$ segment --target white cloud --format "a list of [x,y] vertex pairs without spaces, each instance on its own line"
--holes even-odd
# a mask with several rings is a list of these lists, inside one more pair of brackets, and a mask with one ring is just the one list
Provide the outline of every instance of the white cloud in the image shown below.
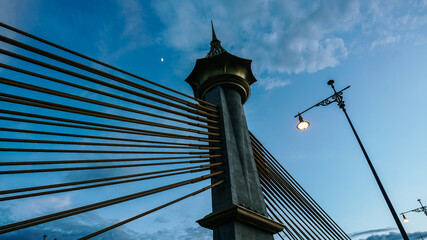
[[[25,20],[22,16],[27,16],[29,8],[34,10],[38,8],[36,0],[32,2],[24,1],[19,2],[12,0],[0,0],[0,21],[6,24],[14,27],[18,27],[23,24]],[[0,26],[0,31],[2,35],[14,39],[19,39],[20,35],[12,31],[6,29]],[[0,48],[7,50],[13,49],[10,45],[0,41]],[[9,58],[4,55],[0,55],[0,60],[5,63]],[[0,73],[2,70],[0,68]]]
[[[163,37],[167,45],[185,53],[185,61],[194,61],[187,56],[205,57],[199,53],[209,51],[210,33],[210,19],[214,21],[218,38],[222,41],[224,48],[233,54],[253,60],[253,67],[256,75],[269,73],[284,74],[313,73],[326,68],[337,66],[351,54],[353,50],[366,51],[379,46],[387,47],[392,44],[396,44],[410,36],[413,40],[420,39],[420,35],[417,31],[427,24],[427,17],[425,13],[427,5],[425,0],[414,0],[409,3],[395,0],[361,1],[357,0],[341,1],[337,0],[313,1],[282,0],[254,1],[235,0],[231,1],[220,0],[215,2],[206,0],[194,1],[180,1],[167,0],[153,2],[153,7],[166,28],[163,33]],[[412,31],[412,36],[407,32]]]
[[71,204],[71,194],[65,194],[67,195],[55,196],[49,196],[34,198],[22,199],[19,205],[15,204],[10,204],[9,206],[13,214],[10,218],[18,219],[22,219],[29,218],[40,215],[40,214],[44,214],[53,210],[56,211],[60,211],[68,208]]
[[351,237],[353,238],[363,236],[375,234],[386,232],[392,231],[397,229],[394,227],[385,227],[387,228],[373,229],[360,232],[358,232],[350,234]]
[[259,86],[263,87],[266,90],[270,90],[276,88],[283,87],[291,84],[291,81],[289,80],[278,79],[272,78],[259,78],[257,82]]
[[121,8],[121,15],[125,20],[125,25],[124,30],[122,34],[125,36],[135,36],[137,37],[142,34],[143,24],[143,11],[142,7],[137,1],[133,0],[128,0],[124,1],[118,1],[118,4]]
[[427,5],[423,1],[415,0],[411,1],[385,0],[381,0],[377,1],[369,1],[364,8],[365,11],[363,21],[361,22],[362,30],[365,35],[374,37],[376,39],[382,39],[391,36],[406,35],[412,32],[416,35],[423,35],[423,33],[418,31],[422,29],[427,23],[427,17],[425,13],[427,9]]
[[199,227],[183,227],[179,229],[165,229],[157,231],[153,233],[144,233],[140,235],[140,239],[149,240],[211,240],[212,238],[212,234],[211,230],[205,228]]
[[397,43],[402,38],[399,36],[388,36],[382,39],[378,39],[373,41],[370,47],[370,49],[373,49],[377,47],[382,47]]
[[163,34],[164,41],[169,45],[177,49],[184,50],[194,49],[195,46],[199,46],[204,43],[210,37],[204,34],[209,28],[209,17],[203,15],[203,3],[183,1],[154,1],[153,6],[156,11],[158,16],[167,26]]
[[[400,240],[402,239],[402,235],[400,233],[396,232],[389,232],[388,234],[378,235],[373,235],[363,240]],[[411,239],[422,239],[422,235],[426,236],[426,232],[417,232],[413,233],[408,233],[408,237]]]
[[15,26],[19,20],[19,18],[16,12],[20,4],[16,1],[10,0],[1,0],[0,17],[0,21],[5,23],[9,25]]
[[[151,43],[154,41],[147,32],[145,22],[143,5],[138,0],[117,0],[117,5],[120,10],[118,16],[112,16],[110,22],[106,22],[99,30],[99,41],[95,44],[101,54],[100,58],[106,61],[111,61],[117,59],[123,55],[140,47]],[[119,38],[114,39],[121,39],[114,44],[106,41],[108,40],[112,34],[113,36],[118,28],[120,32]]]
[[[109,220],[105,219],[94,213],[87,213],[83,215],[79,215],[43,224],[8,233],[2,235],[2,240],[13,240],[17,239],[22,240],[26,240],[41,239],[43,235],[47,235],[47,239],[74,240],[92,233],[113,224],[117,221]],[[113,240],[119,239],[122,240],[141,239],[141,236],[137,233],[128,229],[124,226],[111,230],[101,235],[96,239]],[[11,210],[6,208],[0,208],[0,221],[3,224],[7,224],[15,221],[16,220],[11,218]]]
[[[365,240],[401,240],[402,238],[401,234],[399,233],[397,228],[395,227],[387,227],[385,228],[373,229],[355,233],[349,234],[352,239]],[[422,235],[426,236],[427,232],[413,232],[411,233],[407,232],[409,238],[412,239],[420,239]]]
[[[350,30],[357,20],[359,13],[358,1],[319,1],[302,3],[296,0],[282,1],[238,1],[199,1],[195,2],[185,1],[157,1],[153,4],[159,17],[167,27],[163,33],[168,45],[184,52],[189,55],[202,49],[208,50],[210,38],[209,20],[213,19],[216,29],[218,38],[223,41],[223,46],[230,52],[237,55],[253,59],[253,66],[257,73],[288,73],[315,72],[322,69],[338,65],[341,60],[346,58],[348,51],[345,43],[342,38],[334,36],[337,32]],[[285,85],[283,82],[269,81],[268,88],[274,86],[279,87]]]
[[[10,240],[14,239],[27,240],[38,239],[46,234],[49,240],[55,238],[65,240],[74,240],[115,224],[119,220],[106,219],[92,212],[74,216],[35,226],[12,232],[2,235],[2,240]],[[208,229],[192,225],[183,224],[177,228],[164,229],[150,233],[137,233],[124,226],[119,227],[106,232],[100,235],[95,239],[114,240],[132,240],[136,239],[153,240],[212,240],[212,231]],[[0,221],[1,225],[17,221],[12,215],[13,209],[1,207],[0,210]],[[166,223],[157,223],[161,225]]]

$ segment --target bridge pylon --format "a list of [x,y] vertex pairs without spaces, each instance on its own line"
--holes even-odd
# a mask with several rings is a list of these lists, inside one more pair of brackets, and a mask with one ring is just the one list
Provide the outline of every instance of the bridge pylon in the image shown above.
[[213,230],[214,240],[272,240],[275,233],[282,231],[284,226],[280,223],[272,220],[267,216],[267,212],[254,157],[244,111],[243,106],[250,94],[250,85],[256,81],[251,69],[251,60],[241,58],[228,53],[221,45],[216,35],[212,24],[212,34],[211,49],[205,58],[198,59],[193,70],[186,80],[192,87],[195,97],[217,105],[219,114],[219,120],[221,127],[221,151],[216,150],[215,154],[222,153],[222,157],[212,161],[224,161],[223,165],[211,171],[225,170],[224,176],[212,177],[212,184],[221,179],[227,180],[224,184],[212,189],[212,213],[197,221],[202,226]]

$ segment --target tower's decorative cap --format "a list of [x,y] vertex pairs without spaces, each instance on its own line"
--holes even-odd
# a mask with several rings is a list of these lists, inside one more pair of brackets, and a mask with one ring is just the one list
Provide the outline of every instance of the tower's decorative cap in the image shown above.
[[220,42],[216,36],[212,21],[211,20],[212,30],[212,34],[211,49],[205,58],[197,59],[195,67],[185,81],[192,87],[195,98],[204,99],[205,94],[217,86],[222,86],[235,89],[240,93],[242,102],[243,104],[248,99],[251,92],[250,85],[256,81],[251,69],[251,60],[241,58],[228,53],[225,49],[221,47]]
[[220,54],[224,52],[226,52],[226,50],[221,46],[221,42],[217,39],[214,28],[213,23],[211,20],[212,34],[212,40],[210,44],[211,46],[210,50],[207,55],[206,57],[212,57]]

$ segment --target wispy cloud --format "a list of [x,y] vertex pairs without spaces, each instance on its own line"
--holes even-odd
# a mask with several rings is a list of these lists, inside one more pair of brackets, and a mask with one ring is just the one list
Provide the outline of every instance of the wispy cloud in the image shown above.
[[287,80],[272,78],[259,78],[257,84],[258,82],[258,86],[260,86],[264,88],[266,90],[271,90],[277,88],[283,87],[291,84],[291,81],[286,79]]
[[400,39],[402,37],[398,36],[387,36],[386,38],[374,40],[371,45],[370,48],[373,49],[377,47],[382,47],[393,44],[397,43]]
[[142,34],[143,24],[143,11],[142,7],[139,2],[138,2],[134,0],[129,0],[125,1],[118,1],[118,5],[120,6],[121,10],[120,14],[125,20],[124,30],[122,34],[123,36],[138,37]]
[[[13,0],[2,0],[1,2],[0,15],[0,21],[13,26],[19,25],[22,21],[23,20],[22,15],[16,13],[22,13],[27,11],[29,9],[28,8],[24,6],[27,4],[21,5],[24,4]],[[27,0],[25,2],[30,4]],[[34,5],[31,7],[35,7]]]
[[156,223],[158,223],[162,224],[170,222],[170,220],[162,216],[159,216],[155,218],[154,221]]
[[[351,239],[368,240],[401,240],[402,238],[401,234],[398,231],[395,227],[388,227],[384,228],[374,229],[369,230],[350,234]],[[421,235],[427,237],[427,232],[414,232],[412,233],[407,233],[411,240],[412,239],[422,239]]]
[[65,195],[57,196],[47,196],[36,198],[30,198],[21,200],[20,205],[14,204],[7,204],[8,208],[12,214],[3,217],[8,217],[11,219],[20,220],[29,218],[37,216],[41,214],[44,214],[53,210],[55,211],[59,211],[63,210],[67,208],[71,205],[71,197],[70,193]]
[[[27,1],[20,1],[20,2],[12,0],[2,0],[0,4],[0,22],[16,27],[19,27],[25,20],[21,17],[29,14],[27,10],[33,9],[33,10],[38,8],[36,1],[31,2]],[[1,34],[5,36],[10,38],[19,39],[20,35],[12,31],[7,30],[3,28],[0,28]],[[0,48],[7,50],[11,50],[12,46],[3,42],[0,42]],[[2,54],[0,56],[0,60],[5,63],[9,58]],[[0,69],[0,73],[1,71],[4,69]]]
[[360,232],[353,233],[349,235],[352,237],[352,238],[361,236],[371,234],[373,234],[385,232],[394,230],[397,228],[392,227],[388,227],[386,228],[373,229],[369,230]]
[[154,4],[158,15],[167,27],[164,32],[164,38],[169,39],[167,43],[174,48],[184,51],[194,51],[207,48],[209,41],[209,21],[212,17],[217,28],[218,37],[223,40],[223,44],[231,53],[254,59],[254,68],[262,72],[296,73],[305,72],[315,72],[324,68],[336,66],[341,60],[346,58],[348,51],[344,40],[334,34],[340,31],[344,31],[352,27],[357,18],[359,9],[357,1],[335,1],[317,2],[311,5],[302,3],[298,1],[267,1],[251,2],[236,0],[238,1],[206,1],[190,2],[162,1]]
[[[203,57],[199,52],[208,52],[210,37],[209,20],[213,19],[218,36],[226,50],[239,56],[252,59],[254,71],[257,75],[269,73],[282,74],[314,73],[323,69],[337,66],[351,54],[354,49],[361,51],[368,51],[380,46],[386,47],[396,44],[409,37],[408,31],[412,31],[413,42],[420,37],[416,31],[427,24],[427,17],[424,13],[427,6],[424,0],[406,2],[381,0],[377,1],[360,1],[356,0],[342,1],[337,0],[315,1],[280,0],[262,1],[246,1],[242,0],[226,1],[180,1],[167,0],[153,2],[153,6],[158,16],[166,27],[163,32],[163,38],[168,46],[184,52],[185,61],[194,61],[194,56]],[[279,84],[275,87],[283,86]]]
[[362,31],[364,35],[373,38],[369,49],[373,50],[375,48],[381,46],[383,47],[394,44],[402,40],[415,41],[424,35],[419,30],[424,28],[427,24],[427,16],[424,14],[427,9],[427,5],[424,0],[414,0],[405,2],[397,1],[382,1],[371,1],[365,6],[365,13],[362,21],[361,22]]
[[[374,235],[367,238],[364,240],[401,240],[402,238],[401,234],[397,232],[389,232],[391,233],[380,235]],[[427,236],[427,232],[416,232],[412,233],[408,233],[408,237],[411,239],[416,240],[420,240]]]
[[[141,2],[134,0],[117,0],[116,3],[119,11],[117,16],[111,16],[113,20],[103,25],[99,30],[100,40],[95,44],[101,54],[100,58],[104,59],[116,59],[123,55],[140,47],[149,44],[153,41],[149,36],[146,30],[144,11],[145,10]],[[119,44],[111,44],[104,39],[109,39],[111,35],[116,35],[118,30],[119,34],[117,39],[120,39]]]
[[[42,235],[47,235],[48,239],[52,239],[55,238],[63,240],[74,240],[99,230],[108,226],[112,225],[115,221],[103,219],[98,215],[94,213],[89,213],[72,217],[28,228],[27,228],[2,235],[2,240],[29,240],[42,239]],[[123,240],[128,240],[141,239],[139,234],[124,227],[122,227],[110,231],[102,235],[101,239],[108,240],[118,239]],[[1,221],[3,224],[11,222],[11,213],[10,209],[0,208]]]
[[154,232],[155,233],[145,233],[141,234],[141,238],[139,239],[150,240],[173,240],[171,239],[178,240],[212,240],[212,235],[211,230],[205,229],[207,228],[197,227],[185,227],[187,228],[175,229],[166,229]]
[[[57,238],[63,240],[74,240],[92,233],[116,223],[118,220],[105,219],[94,213],[88,213],[79,215],[32,227],[2,235],[2,240],[29,240],[42,239],[42,236],[46,234],[49,239]],[[212,240],[212,234],[210,230],[201,227],[187,226],[182,226],[177,229],[165,229],[150,233],[137,233],[123,226],[119,227],[102,234],[96,239],[111,240],[133,240],[137,239],[152,240],[190,240],[194,239],[201,240]],[[11,210],[6,208],[0,208],[0,221],[1,225],[12,222],[11,214]]]

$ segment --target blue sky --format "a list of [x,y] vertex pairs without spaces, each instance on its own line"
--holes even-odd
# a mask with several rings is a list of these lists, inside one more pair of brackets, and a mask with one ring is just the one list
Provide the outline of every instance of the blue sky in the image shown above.
[[[209,49],[210,35],[210,20],[214,21],[217,35],[227,52],[252,60],[253,72],[258,81],[252,87],[252,94],[245,106],[249,128],[270,151],[346,232],[353,235],[355,239],[364,239],[372,235],[387,235],[389,238],[371,237],[367,239],[394,239],[395,225],[363,156],[341,110],[334,105],[316,108],[302,116],[312,124],[305,132],[297,131],[294,115],[331,94],[331,89],[325,83],[333,78],[337,89],[352,85],[344,94],[348,112],[398,213],[418,207],[418,197],[427,203],[426,146],[427,127],[423,123],[427,121],[427,1],[360,0],[338,1],[301,1],[293,0],[245,1],[241,0],[225,1],[133,1],[52,1],[0,0],[0,21],[42,37],[188,94],[192,94],[191,88],[184,81],[194,66],[196,59],[205,56]],[[209,213],[209,194],[205,193],[194,199],[170,208],[174,219],[166,219],[162,212],[128,225],[116,233],[155,239],[166,239],[179,228],[178,239],[200,239],[205,232],[193,221]],[[49,204],[56,204],[61,209],[78,203],[74,195],[63,195],[43,202],[34,201],[25,211],[41,214]],[[412,220],[404,225],[408,233],[427,232],[427,216],[417,213],[406,215]],[[126,216],[116,216],[120,208],[108,212],[91,215],[101,226]],[[190,206],[195,210],[189,212],[181,211]],[[149,199],[143,203],[149,205],[156,199]],[[4,31],[7,36],[21,38]]]

